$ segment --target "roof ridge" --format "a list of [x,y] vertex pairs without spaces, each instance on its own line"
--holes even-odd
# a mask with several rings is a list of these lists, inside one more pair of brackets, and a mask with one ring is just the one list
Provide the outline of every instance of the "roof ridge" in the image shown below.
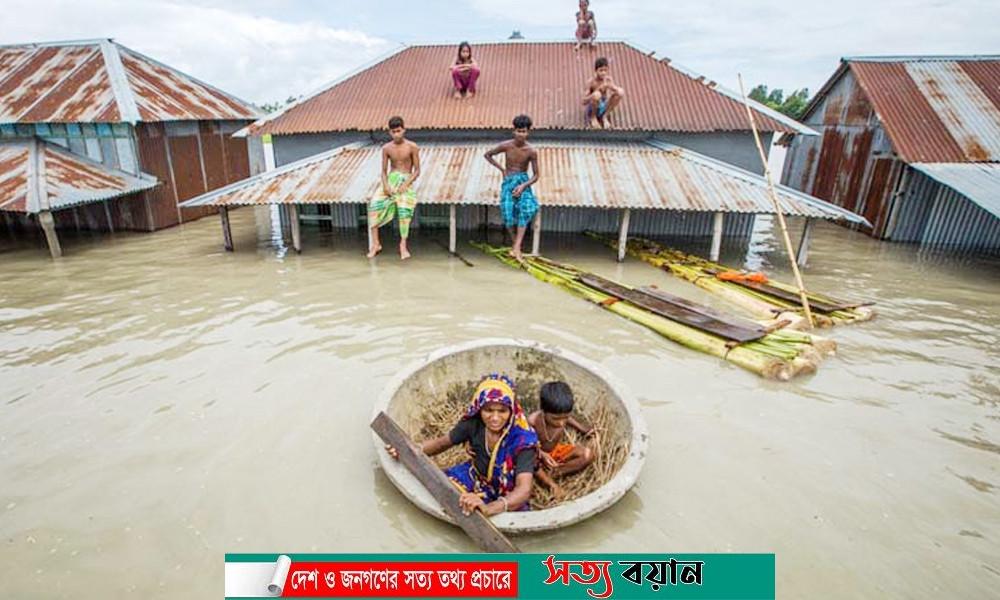
[[135,97],[121,58],[119,50],[120,46],[109,40],[100,42],[100,51],[104,60],[113,95],[119,111],[119,119],[124,122],[135,124],[141,120]]
[[971,55],[878,55],[856,56],[846,56],[840,59],[845,62],[938,62],[961,61],[967,62],[976,61],[1000,61],[1000,54],[975,54]]
[[35,47],[68,46],[83,45],[97,45],[104,41],[115,41],[111,38],[87,38],[83,39],[67,40],[41,42],[28,42],[9,44],[0,44],[0,48]]
[[259,115],[260,111],[254,104],[231,94],[188,73],[142,53],[132,48],[111,40],[108,40],[116,46],[119,52],[123,49],[127,52],[155,65],[179,74],[191,80],[196,83],[222,95],[237,103],[242,105],[249,109],[254,113]]

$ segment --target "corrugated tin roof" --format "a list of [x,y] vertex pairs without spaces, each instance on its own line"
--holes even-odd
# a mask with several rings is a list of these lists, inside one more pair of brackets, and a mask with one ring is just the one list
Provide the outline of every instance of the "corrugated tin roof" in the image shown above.
[[260,114],[253,106],[183,73],[109,40],[88,40],[76,42],[0,46],[0,123],[149,122],[187,120],[246,120],[258,118]]
[[[654,209],[741,213],[773,213],[772,206],[763,177],[667,143],[615,143],[601,144],[547,142],[537,145],[541,178],[534,188],[542,206]],[[337,203],[364,203],[377,191],[382,149],[377,145],[352,144],[264,173],[185,202],[181,206]],[[497,205],[502,173],[487,164],[482,155],[493,146],[482,144],[429,143],[420,145],[421,175],[413,186],[422,204],[456,204]],[[851,212],[781,185],[777,191],[785,214],[863,223],[867,222]]]
[[152,188],[158,184],[154,176],[143,173],[136,175],[108,167],[37,138],[0,142],[0,210],[11,212],[36,213],[46,210],[56,210],[117,197]]
[[[582,99],[596,57],[605,56],[610,60],[612,77],[627,93],[613,120],[614,129],[625,130],[695,132],[749,130],[747,117],[738,94],[622,41],[597,43],[596,51],[573,52],[573,42],[503,42],[473,45],[474,57],[482,69],[476,97],[455,101],[447,67],[455,60],[455,45],[426,45],[406,47],[373,64],[349,75],[247,128],[251,134],[286,134],[352,130],[367,131],[385,129],[388,117],[402,114],[409,129],[508,129],[514,116],[523,113],[531,115],[536,129],[582,129],[587,127]],[[761,130],[815,134],[812,130],[760,104],[753,103]]]
[[912,167],[960,193],[995,216],[1000,218],[1000,163],[912,163]]
[[944,57],[852,58],[844,59],[857,78],[882,122],[897,153],[907,162],[973,162],[1000,161],[1000,56],[970,56],[966,57]]

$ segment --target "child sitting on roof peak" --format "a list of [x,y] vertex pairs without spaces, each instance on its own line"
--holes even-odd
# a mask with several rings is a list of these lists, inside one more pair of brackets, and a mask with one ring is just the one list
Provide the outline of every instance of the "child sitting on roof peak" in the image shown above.
[[464,97],[473,98],[476,94],[476,82],[480,74],[480,69],[473,58],[472,53],[471,46],[468,41],[464,41],[459,44],[457,57],[454,63],[449,67],[452,77],[455,90],[454,95],[454,99],[460,99]]
[[[510,231],[514,239],[511,253],[519,262],[523,260],[521,248],[527,227],[538,211],[538,204],[531,187],[537,181],[539,176],[536,150],[526,142],[532,125],[530,117],[526,115],[519,115],[513,119],[513,139],[502,143],[485,154],[485,159],[504,174],[500,195],[500,209],[504,226]],[[502,167],[493,157],[502,152],[505,156],[505,163]],[[532,174],[529,178],[527,170],[530,163]]]
[[370,244],[368,258],[374,258],[382,249],[379,234],[380,227],[391,222],[394,216],[398,213],[399,225],[401,239],[399,249],[402,260],[410,258],[407,243],[409,227],[413,217],[417,201],[412,185],[420,174],[419,148],[415,143],[406,139],[403,119],[397,115],[387,121],[392,140],[382,146],[381,186],[370,201],[368,209],[368,225],[370,229]]
[[595,40],[597,35],[597,29],[595,17],[593,12],[589,10],[589,0],[579,0],[579,10],[576,14],[576,20],[577,26],[575,35],[577,42],[573,50],[578,51],[583,44],[587,44],[589,48],[593,49]]
[[588,82],[583,102],[586,106],[587,115],[590,120],[590,127],[595,128],[607,128],[610,124],[609,119],[610,115],[624,98],[624,88],[615,85],[610,75],[609,60],[603,56],[595,60],[595,74]]

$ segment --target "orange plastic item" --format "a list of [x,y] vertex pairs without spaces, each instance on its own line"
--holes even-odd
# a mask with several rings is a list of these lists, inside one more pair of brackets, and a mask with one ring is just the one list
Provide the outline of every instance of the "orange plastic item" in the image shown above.
[[733,271],[724,271],[716,274],[717,279],[724,281],[741,282],[746,282],[764,284],[770,282],[766,275],[760,272],[744,273]]

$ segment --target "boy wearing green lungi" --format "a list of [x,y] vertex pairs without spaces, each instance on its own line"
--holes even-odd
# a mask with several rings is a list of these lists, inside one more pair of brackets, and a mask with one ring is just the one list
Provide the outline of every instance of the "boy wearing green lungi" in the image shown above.
[[410,257],[407,245],[410,224],[412,220],[417,201],[412,185],[420,173],[419,150],[416,144],[406,139],[403,118],[394,115],[387,123],[392,140],[382,147],[381,188],[369,202],[368,211],[368,220],[370,231],[370,246],[367,256],[373,259],[382,249],[379,234],[379,227],[391,222],[394,216],[398,214],[401,239],[399,248],[401,258],[405,260]]

